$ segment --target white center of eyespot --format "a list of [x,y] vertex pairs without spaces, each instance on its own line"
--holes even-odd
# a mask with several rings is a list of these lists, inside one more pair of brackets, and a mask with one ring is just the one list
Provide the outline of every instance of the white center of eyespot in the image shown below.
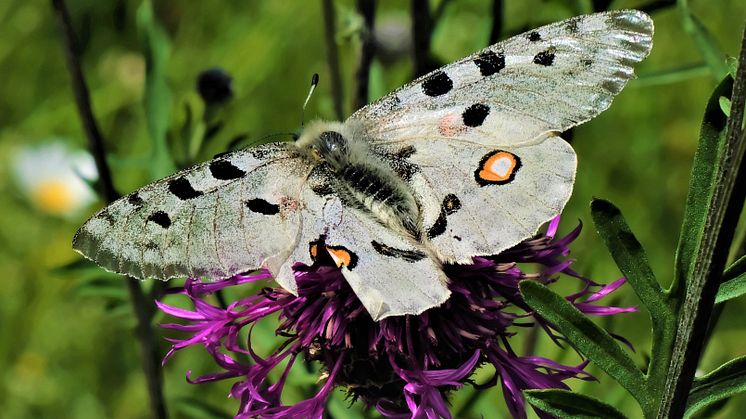
[[507,177],[512,169],[513,165],[513,160],[506,156],[494,160],[488,169],[491,172],[500,177]]

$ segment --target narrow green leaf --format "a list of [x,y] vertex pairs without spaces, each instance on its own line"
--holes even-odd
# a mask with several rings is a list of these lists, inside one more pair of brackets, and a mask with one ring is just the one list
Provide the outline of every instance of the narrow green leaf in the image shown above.
[[746,391],[746,355],[727,362],[710,373],[695,381],[688,398],[685,417],[690,417],[695,413],[707,406],[711,405],[717,402]]
[[719,99],[719,103],[720,107],[724,114],[728,117],[730,117],[731,109],[731,100],[725,97],[720,97]]
[[715,303],[718,304],[741,296],[746,294],[746,274],[744,274],[721,284],[716,297]]
[[674,296],[680,297],[684,290],[685,282],[689,277],[705,227],[706,217],[708,213],[712,195],[715,189],[715,179],[718,169],[722,145],[727,123],[727,118],[720,108],[719,101],[720,96],[729,97],[732,89],[733,79],[729,77],[722,81],[711,96],[706,108],[701,128],[699,145],[695,155],[692,171],[684,216],[678,247],[676,252],[675,275],[671,290]]
[[721,283],[717,293],[715,303],[718,304],[728,300],[736,298],[746,294],[746,271],[744,270],[746,267],[746,257],[743,257],[726,270],[723,276],[724,282]]
[[557,328],[574,347],[629,391],[647,412],[654,403],[654,396],[646,390],[645,379],[643,374],[634,362],[607,332],[595,324],[564,298],[553,292],[546,287],[534,281],[525,280],[520,283],[520,290],[529,306]]
[[722,279],[723,281],[727,281],[731,279],[735,278],[743,274],[746,274],[746,255],[742,256],[735,262],[725,269]]
[[591,204],[592,217],[597,230],[622,273],[633,288],[642,302],[650,312],[654,320],[663,320],[671,317],[665,294],[650,267],[646,253],[626,222],[619,209],[610,202],[602,199],[594,199]]
[[560,418],[570,418],[589,419],[593,418],[614,419],[623,419],[627,417],[615,408],[595,398],[566,390],[554,389],[546,390],[527,390],[523,392],[527,402],[539,410]]
[[684,30],[691,36],[715,78],[719,80],[723,78],[729,73],[729,69],[725,62],[726,56],[719,47],[712,34],[697,17],[690,11],[687,0],[679,0],[678,4]]
[[676,83],[711,74],[707,63],[697,63],[695,64],[690,64],[675,68],[641,74],[637,79],[633,85],[637,88],[664,85]]
[[153,160],[150,166],[151,176],[155,179],[163,177],[175,171],[175,166],[169,154],[167,144],[167,135],[171,117],[172,95],[166,80],[166,69],[170,48],[170,44],[167,34],[156,22],[150,0],[144,0],[138,9],[136,19],[139,32],[143,42],[143,48],[146,61],[146,73],[144,103],[148,128],[153,144]]

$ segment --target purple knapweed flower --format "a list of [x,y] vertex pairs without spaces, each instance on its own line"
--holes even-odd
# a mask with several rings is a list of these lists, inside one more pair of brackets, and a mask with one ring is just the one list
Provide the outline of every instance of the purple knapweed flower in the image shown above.
[[[565,298],[582,312],[593,315],[607,315],[635,311],[631,308],[601,306],[596,303],[620,287],[624,278],[603,286],[583,277],[570,268],[569,245],[580,233],[581,225],[563,238],[554,239],[559,222],[558,216],[549,225],[546,232],[493,257],[475,257],[470,265],[448,265],[443,268],[450,280],[451,296],[444,304],[417,315],[395,316],[374,322],[336,266],[319,261],[310,266],[298,263],[293,267],[298,288],[297,296],[280,287],[264,288],[260,293],[233,302],[224,309],[207,301],[214,292],[228,287],[270,279],[266,271],[251,275],[241,275],[211,283],[190,279],[177,291],[191,300],[194,310],[185,310],[158,302],[158,307],[166,313],[183,320],[184,324],[163,324],[167,328],[187,333],[188,337],[174,342],[164,362],[177,350],[194,345],[202,345],[223,371],[189,381],[199,383],[231,378],[238,378],[230,394],[241,402],[236,418],[323,417],[325,402],[334,387],[343,387],[353,399],[375,407],[383,416],[393,418],[451,418],[447,401],[448,393],[469,382],[468,377],[481,365],[493,365],[496,375],[487,385],[501,384],[508,409],[515,418],[526,418],[523,389],[569,388],[564,381],[570,378],[593,380],[584,370],[587,361],[572,367],[538,356],[518,356],[511,347],[510,340],[517,328],[534,321],[558,344],[563,337],[548,322],[533,313],[519,292],[519,281],[531,280],[547,284],[555,282],[561,273],[580,281],[581,290]],[[318,391],[313,397],[292,405],[284,405],[281,397],[289,371],[296,362],[319,362],[323,367]],[[264,359],[252,349],[251,330],[255,322],[277,312],[280,323],[275,333],[283,339],[279,348]],[[518,264],[537,264],[541,269],[535,273],[525,273]],[[271,383],[267,375],[276,368],[284,368],[279,380]],[[248,342],[239,342],[239,331],[249,327]]]

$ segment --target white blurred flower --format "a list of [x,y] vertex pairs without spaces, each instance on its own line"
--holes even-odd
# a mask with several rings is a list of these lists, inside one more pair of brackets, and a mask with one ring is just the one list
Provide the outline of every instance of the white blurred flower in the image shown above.
[[407,57],[410,53],[413,46],[412,31],[409,18],[404,15],[385,15],[375,24],[374,35],[374,39],[376,46],[376,53],[379,59],[385,64],[390,64]]
[[90,182],[96,180],[98,176],[94,160],[88,152],[68,150],[62,142],[58,141],[41,146],[21,149],[15,157],[13,171],[20,188],[34,206],[47,213],[59,216],[69,216],[74,215],[94,201],[96,196],[86,181]]

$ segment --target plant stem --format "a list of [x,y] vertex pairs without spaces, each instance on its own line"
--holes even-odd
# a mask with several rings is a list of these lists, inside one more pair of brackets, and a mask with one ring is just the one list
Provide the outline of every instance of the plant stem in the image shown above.
[[71,76],[72,87],[80,118],[98,171],[100,192],[107,202],[112,202],[119,197],[114,188],[110,170],[106,158],[103,138],[92,111],[89,91],[81,67],[79,57],[78,42],[73,29],[70,16],[64,0],[52,0],[52,5],[55,11],[62,30],[67,63]]
[[353,109],[360,109],[368,103],[369,97],[369,81],[371,65],[375,54],[374,32],[375,12],[375,0],[357,0],[357,11],[363,17],[364,25],[361,31],[361,38],[362,42],[359,65],[357,70],[356,77],[357,90],[356,90]]
[[344,116],[343,107],[343,96],[340,66],[336,41],[336,17],[333,0],[322,0],[322,7],[324,23],[327,60],[330,72],[332,97],[335,115],[338,120],[342,121]]
[[428,0],[411,0],[411,8],[413,43],[414,75],[418,77],[427,73],[434,69],[430,59],[430,48],[433,23],[430,12]]
[[[107,163],[103,137],[94,116],[90,100],[90,94],[84,76],[77,48],[77,43],[70,16],[64,0],[51,0],[52,6],[58,18],[62,31],[67,62],[71,76],[72,88],[81,122],[88,140],[88,144],[95,161],[99,176],[99,187],[102,195],[108,203],[115,201],[119,196],[114,187],[110,169]],[[150,321],[152,316],[141,287],[139,280],[127,276],[127,283],[134,312],[137,319],[136,333],[140,344],[142,366],[147,382],[151,410],[154,417],[160,419],[167,418],[166,408],[162,391],[162,376],[152,328]]]
[[687,279],[685,296],[677,308],[680,315],[664,389],[661,399],[657,417],[661,419],[681,417],[684,412],[688,395],[701,353],[716,294],[725,265],[730,245],[746,193],[742,180],[746,171],[741,164],[746,150],[746,141],[743,130],[744,105],[746,101],[746,28],[743,35],[738,68],[731,96],[732,105],[723,145],[722,158],[717,168],[713,194],[706,215],[705,227],[692,269]]
[[492,23],[490,35],[489,40],[489,44],[491,45],[499,41],[501,37],[503,31],[504,13],[504,0],[493,0],[492,7]]

